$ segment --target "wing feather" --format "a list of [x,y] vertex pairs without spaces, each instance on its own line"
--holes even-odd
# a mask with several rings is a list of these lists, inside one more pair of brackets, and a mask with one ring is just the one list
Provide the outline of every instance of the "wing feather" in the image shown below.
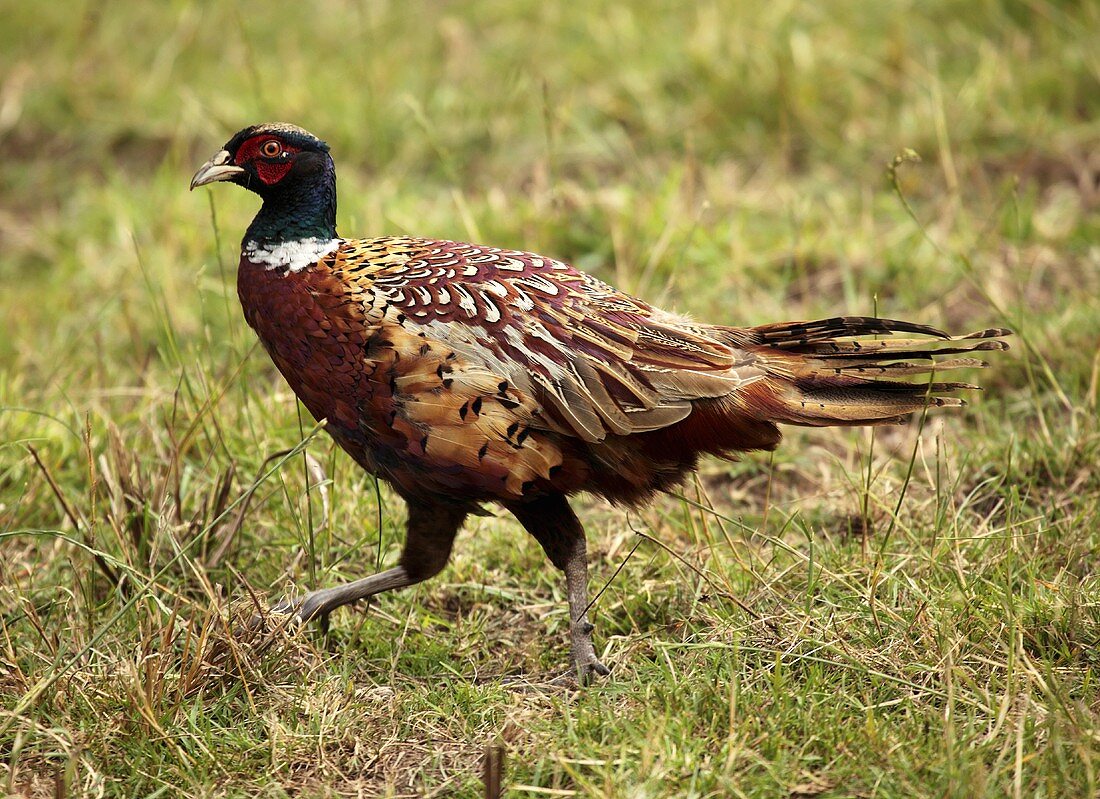
[[539,407],[528,422],[595,443],[610,434],[621,436],[670,426],[690,415],[693,400],[724,396],[764,376],[747,353],[686,319],[654,308],[566,264],[529,253],[428,239],[393,238],[350,241],[334,254],[334,266],[351,280],[371,282],[386,306],[402,313],[403,323],[421,327],[432,338],[447,344],[484,369],[481,386],[469,371],[463,377],[471,391],[492,389],[491,382],[505,380],[533,396]]

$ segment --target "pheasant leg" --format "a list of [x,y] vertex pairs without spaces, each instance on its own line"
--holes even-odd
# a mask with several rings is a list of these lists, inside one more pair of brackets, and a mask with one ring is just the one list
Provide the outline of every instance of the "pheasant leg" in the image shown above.
[[[383,592],[403,588],[423,581],[439,573],[449,560],[454,539],[467,514],[465,508],[409,501],[405,546],[398,566],[358,580],[334,587],[314,591],[300,598],[285,598],[270,609],[272,613],[296,615],[301,622],[319,619],[323,627],[327,627],[328,615],[337,608]],[[254,626],[262,623],[262,619],[254,619]]]
[[320,617],[322,624],[326,623],[328,615],[337,608],[385,591],[403,588],[416,582],[410,578],[403,567],[399,566],[355,581],[334,587],[314,591],[300,598],[285,598],[271,608],[271,613],[290,615],[295,613],[302,622],[307,622]]
[[563,495],[549,495],[525,502],[508,504],[509,509],[531,535],[539,541],[551,562],[565,573],[570,617],[570,637],[572,664],[578,681],[582,684],[589,684],[596,675],[607,675],[611,671],[597,659],[592,640],[593,627],[588,618],[586,541],[583,528]]
[[570,618],[570,636],[572,660],[579,684],[588,685],[596,675],[607,676],[611,671],[597,658],[592,640],[593,626],[587,616],[588,597],[587,582],[587,563],[585,537],[581,535],[574,540],[564,568],[566,579]]

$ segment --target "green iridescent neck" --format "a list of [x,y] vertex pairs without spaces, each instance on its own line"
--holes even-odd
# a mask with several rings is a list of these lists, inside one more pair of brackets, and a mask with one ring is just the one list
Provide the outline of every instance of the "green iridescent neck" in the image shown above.
[[336,215],[337,201],[335,168],[331,160],[327,158],[323,169],[286,187],[276,186],[262,193],[263,205],[246,232],[244,241],[265,244],[272,244],[314,238],[328,240],[336,238]]

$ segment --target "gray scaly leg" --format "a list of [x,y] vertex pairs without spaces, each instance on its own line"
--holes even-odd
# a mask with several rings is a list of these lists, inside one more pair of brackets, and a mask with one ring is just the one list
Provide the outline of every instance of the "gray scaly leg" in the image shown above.
[[608,675],[611,671],[597,658],[592,640],[593,627],[587,616],[587,564],[585,535],[582,526],[563,495],[551,495],[520,503],[512,503],[507,506],[521,523],[541,544],[552,563],[565,573],[570,616],[570,637],[572,661],[578,681],[582,684],[589,684],[596,675]]

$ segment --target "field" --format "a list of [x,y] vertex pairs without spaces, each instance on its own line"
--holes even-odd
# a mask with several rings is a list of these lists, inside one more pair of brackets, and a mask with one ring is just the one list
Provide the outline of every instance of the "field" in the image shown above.
[[[51,3],[7,0],[0,44],[0,792],[30,796],[482,796],[482,755],[501,746],[505,797],[1082,797],[1100,795],[1100,386],[1100,4],[1093,2],[674,2],[558,4],[533,0]],[[331,628],[235,639],[230,624],[287,592],[335,584],[396,560],[405,510],[396,496],[354,467],[299,405],[243,321],[234,291],[238,241],[258,202],[234,187],[187,191],[189,176],[241,126],[276,119],[300,123],[329,141],[340,173],[339,229],[344,235],[419,234],[535,250],[570,262],[654,303],[731,325],[875,312],[952,329],[1013,328],[1012,349],[966,377],[985,386],[962,412],[931,413],[879,430],[789,430],[776,453],[705,463],[697,480],[639,512],[578,498],[588,530],[597,649],[614,674],[583,692],[546,684],[568,658],[564,585],[537,546],[504,511],[468,522],[450,566],[434,581],[334,615]]]

